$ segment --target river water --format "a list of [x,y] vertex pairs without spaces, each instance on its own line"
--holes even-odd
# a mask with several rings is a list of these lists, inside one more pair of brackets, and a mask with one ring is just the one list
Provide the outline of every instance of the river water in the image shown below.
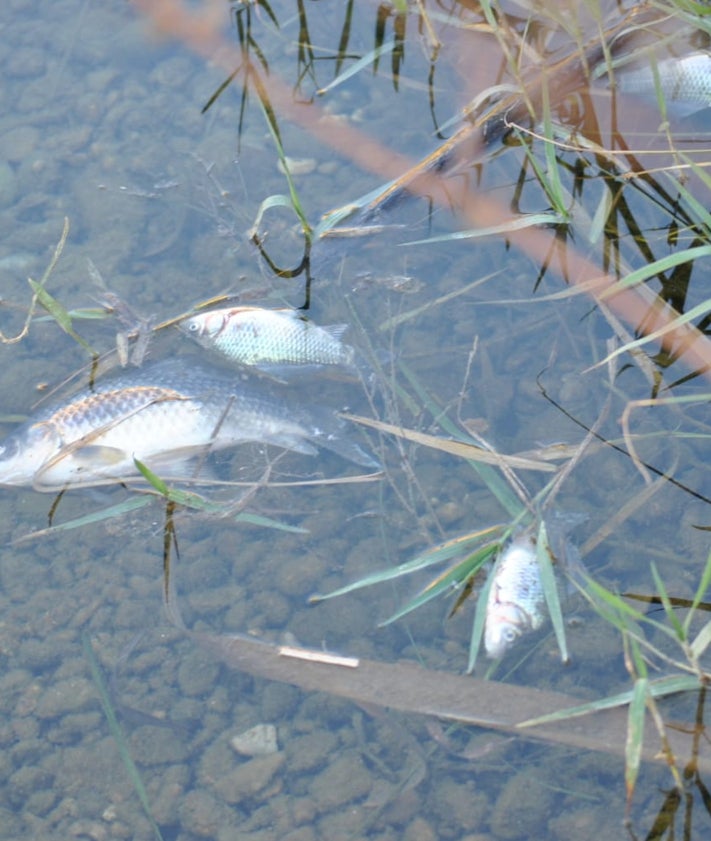
[[[97,308],[103,283],[142,316],[157,324],[221,293],[252,305],[308,306],[316,323],[349,325],[349,341],[370,361],[364,381],[307,378],[303,393],[314,402],[437,436],[473,430],[505,454],[579,443],[601,416],[598,433],[619,448],[594,443],[557,494],[555,508],[584,517],[573,539],[587,547],[585,567],[612,592],[655,593],[650,563],[655,562],[672,597],[693,598],[709,549],[705,387],[700,377],[663,391],[689,372],[649,351],[663,393],[699,403],[642,406],[630,414],[638,458],[677,481],[648,489],[660,473],[644,473],[627,454],[620,421],[630,401],[645,401],[653,394],[648,368],[623,354],[612,379],[608,366],[597,366],[617,329],[594,302],[505,237],[450,238],[462,225],[446,207],[405,199],[377,216],[378,231],[314,243],[309,271],[279,278],[249,238],[256,221],[269,259],[282,268],[299,267],[305,247],[297,216],[278,199],[258,218],[265,199],[289,194],[273,140],[253,87],[244,101],[240,75],[212,101],[228,74],[221,58],[156,33],[149,22],[123,0],[7,0],[0,12],[4,80],[0,118],[0,328],[6,338],[20,333],[31,294],[26,278],[43,276],[68,218],[69,236],[45,287],[69,311]],[[164,501],[67,530],[33,534],[137,499],[123,488],[66,492],[59,501],[30,489],[1,489],[2,554],[0,557],[0,838],[102,839],[156,837],[136,790],[136,779],[111,736],[87,646],[94,651],[151,812],[164,839],[585,839],[623,837],[624,758],[361,707],[327,695],[260,680],[218,662],[167,620],[163,609]],[[299,487],[266,486],[244,500],[244,511],[276,520],[289,531],[179,509],[171,546],[179,603],[188,626],[393,662],[401,658],[461,674],[467,668],[475,599],[469,599],[452,619],[450,599],[441,597],[385,628],[379,626],[435,575],[432,570],[312,605],[308,598],[409,560],[435,544],[508,519],[490,486],[465,459],[355,425],[350,431],[384,463],[384,475],[372,482],[333,454],[280,456],[278,450],[244,446],[215,465],[220,479],[252,479],[270,466],[271,483],[307,482]],[[371,62],[347,78],[338,77],[378,45],[377,7],[361,2],[211,5],[223,37],[233,46],[242,40],[305,111],[319,107],[414,161],[428,154],[459,125],[448,125],[476,90],[501,81],[497,39],[485,33],[485,17],[456,3],[428,6],[439,52],[423,21],[381,12],[385,45],[375,73]],[[621,275],[684,248],[706,244],[679,221],[673,198],[667,203],[592,152],[559,152],[570,218],[558,231],[572,250]],[[518,643],[491,678],[500,682],[563,692],[588,701],[631,688],[620,632],[577,597],[563,599],[571,663],[563,667],[549,626]],[[353,164],[350,149],[334,149],[274,108],[298,198],[310,223],[383,184],[383,176]],[[52,386],[88,362],[87,352],[51,318],[33,320],[27,336],[2,346],[0,412],[8,430]],[[455,175],[521,214],[550,212],[520,143],[494,152]],[[643,764],[629,816],[638,837],[667,837],[652,831],[673,780],[665,765]],[[628,101],[624,137],[640,153],[664,136],[655,103]],[[703,254],[687,272],[668,270],[665,297],[681,309],[703,302]],[[237,754],[230,740],[260,723],[277,727],[278,752],[252,758]],[[694,807],[669,817],[687,838],[707,837],[710,817],[690,776],[688,802]],[[75,319],[73,328],[98,351],[111,349],[119,325],[113,319]],[[163,330],[150,347],[151,358],[187,356],[196,349],[176,331]],[[708,139],[702,123],[686,117],[674,123],[684,149],[702,150]],[[696,696],[676,698],[665,711],[670,722],[693,723]],[[608,131],[610,93],[602,82],[595,91],[602,132]],[[520,476],[530,496],[542,490],[550,474],[522,471]],[[656,627],[648,641],[682,661],[679,649]],[[215,498],[239,499],[244,489],[220,489]],[[540,144],[532,155],[551,170]],[[689,182],[703,205],[704,184]]]

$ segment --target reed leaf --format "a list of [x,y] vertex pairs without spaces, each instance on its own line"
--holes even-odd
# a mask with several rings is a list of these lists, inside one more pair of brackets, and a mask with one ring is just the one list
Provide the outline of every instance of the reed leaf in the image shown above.
[[451,591],[453,587],[464,584],[473,576],[500,551],[500,543],[496,542],[485,545],[432,581],[416,596],[389,618],[380,624],[381,627],[390,624],[423,605],[442,593]]
[[72,324],[72,318],[68,312],[45,288],[42,284],[28,278],[28,282],[33,291],[36,300],[50,315],[62,330],[66,333],[93,357],[96,358],[100,355],[89,345],[89,343],[74,330]]
[[633,795],[640,768],[644,736],[645,715],[646,705],[649,688],[649,680],[645,677],[639,677],[635,681],[628,710],[627,735],[625,746],[625,782],[628,810]]
[[468,551],[475,545],[503,528],[502,526],[494,526],[484,530],[464,535],[445,542],[407,562],[392,568],[373,573],[359,580],[327,594],[316,594],[310,597],[309,601],[313,603],[339,596],[364,588],[402,577],[426,568]]
[[551,550],[548,539],[545,522],[541,520],[538,532],[536,547],[536,559],[538,564],[541,583],[547,608],[553,627],[563,663],[567,663],[569,659],[566,638],[564,621],[553,567]]
[[[563,709],[518,723],[517,727],[523,729],[562,721],[628,705],[633,699],[633,689],[621,693]],[[647,690],[652,698],[664,698],[682,692],[693,691],[699,689],[699,681],[696,676],[688,675],[673,675],[666,677],[648,681]]]
[[123,764],[135,790],[157,841],[163,841],[163,837],[152,813],[148,796],[139,771],[131,756],[128,744],[113,707],[108,690],[90,640],[87,634],[82,633],[82,642],[84,650],[90,669],[109,728],[117,746]]
[[341,73],[328,84],[316,91],[317,95],[321,96],[331,91],[362,71],[366,68],[377,63],[382,56],[392,52],[395,45],[395,41],[389,41],[377,47],[354,62],[347,69]]

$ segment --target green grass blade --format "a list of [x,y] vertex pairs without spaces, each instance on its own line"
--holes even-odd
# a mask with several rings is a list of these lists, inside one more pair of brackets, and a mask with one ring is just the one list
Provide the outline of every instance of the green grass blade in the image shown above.
[[707,557],[706,563],[693,598],[692,605],[685,618],[684,623],[684,634],[688,637],[689,628],[692,620],[699,605],[703,600],[707,591],[711,585],[711,550]]
[[679,620],[671,603],[668,593],[655,565],[652,561],[650,567],[654,582],[668,620],[675,632],[679,641],[686,642],[686,635],[685,630],[682,624]]
[[251,234],[256,234],[260,229],[263,217],[267,211],[275,207],[282,207],[293,211],[293,206],[291,198],[282,194],[274,194],[264,199],[261,203],[251,229]]
[[192,509],[217,514],[224,513],[227,509],[225,505],[209,501],[197,493],[169,487],[164,481],[139,460],[135,456],[133,460],[136,467],[150,485],[161,495],[171,502]]
[[548,540],[545,522],[541,521],[539,528],[536,547],[536,555],[544,597],[551,620],[563,663],[567,663],[569,659],[564,622],[553,566],[550,546]]
[[628,810],[633,795],[640,768],[644,734],[646,704],[649,688],[649,680],[645,677],[640,677],[635,682],[628,711],[627,737],[625,747],[625,782]]
[[[633,694],[631,690],[622,693],[553,712],[549,714],[521,722],[516,726],[519,728],[527,728],[569,719],[604,711],[629,704],[632,700]],[[699,690],[699,678],[692,675],[671,675],[671,676],[648,682],[648,690],[652,698],[665,697],[682,692]]]
[[284,523],[265,516],[253,514],[246,512],[241,512],[236,515],[235,520],[248,524],[287,532],[297,534],[309,534],[309,529]]
[[157,841],[163,841],[162,835],[152,813],[147,793],[142,781],[139,771],[131,757],[127,741],[114,711],[106,684],[87,633],[82,633],[82,642],[84,650],[106,719],[129,777],[138,796],[146,816],[151,826]]
[[72,338],[93,357],[98,357],[99,354],[73,329],[71,316],[63,306],[46,290],[42,284],[28,278],[28,282],[32,289],[36,300],[52,317],[56,322],[60,328]]
[[418,608],[441,594],[441,593],[451,591],[454,586],[463,584],[491,559],[500,549],[500,544],[497,542],[492,544],[488,544],[470,555],[460,563],[448,570],[425,587],[423,591],[386,620],[379,625],[383,627],[392,623]]
[[696,658],[698,660],[705,652],[711,642],[711,621],[708,621],[702,628],[692,642],[690,648],[692,657]]
[[[513,519],[521,516],[522,506],[520,501],[513,492],[507,482],[491,466],[473,462],[469,463],[504,509]],[[431,399],[414,374],[404,362],[400,361],[398,366],[429,412],[446,433],[457,439],[466,441],[461,431]]]
[[94,512],[30,533],[15,540],[13,546],[34,538],[46,536],[59,532],[71,530],[118,517],[144,507],[151,502],[152,496],[133,496],[122,502]]
[[691,262],[699,258],[711,256],[711,245],[704,245],[689,248],[678,252],[673,253],[645,265],[636,270],[631,272],[624,278],[611,286],[604,292],[599,295],[600,300],[604,300],[617,294],[624,290],[642,283],[675,267],[687,262]]
[[424,239],[402,243],[402,246],[426,245],[445,242],[476,239],[486,237],[504,235],[508,233],[525,229],[531,227],[562,224],[567,219],[562,214],[554,212],[543,212],[534,214],[528,214],[515,217],[502,224],[463,231],[458,231],[447,234],[434,236]]
[[317,90],[316,94],[321,96],[343,83],[369,66],[377,62],[382,56],[392,52],[395,45],[394,41],[390,41],[379,46],[356,61],[334,79],[326,86]]
[[274,112],[271,108],[266,97],[266,92],[259,83],[257,86],[258,100],[271,135],[274,142],[281,165],[287,181],[292,209],[299,219],[305,237],[308,243],[312,242],[313,230],[309,223],[300,201],[298,193],[290,171],[288,160],[284,151]]
[[428,567],[467,551],[484,537],[503,527],[495,526],[478,532],[470,533],[443,543],[409,561],[397,566],[374,573],[336,590],[326,594],[316,594],[310,597],[309,601],[313,603],[349,593],[353,591],[398,578]]
[[[138,459],[134,458],[134,464],[149,484],[162,496],[171,502],[190,509],[221,516],[229,513],[233,506],[233,502],[221,503],[210,501],[197,493],[169,487],[166,483]],[[280,522],[270,518],[240,511],[235,517],[236,521],[293,533],[303,534],[308,533],[307,529]]]
[[474,671],[484,635],[486,619],[486,612],[489,594],[494,581],[496,566],[494,566],[490,572],[478,596],[475,611],[469,649],[469,657],[467,667],[467,673],[470,674]]

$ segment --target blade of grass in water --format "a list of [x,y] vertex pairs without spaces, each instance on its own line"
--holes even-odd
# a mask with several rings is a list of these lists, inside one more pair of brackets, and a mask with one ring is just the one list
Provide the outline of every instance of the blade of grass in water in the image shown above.
[[474,671],[485,629],[486,619],[486,612],[489,594],[494,582],[494,569],[492,569],[485,582],[478,596],[475,611],[470,640],[468,665],[467,666],[467,673],[470,674]]
[[491,465],[497,465],[504,464],[512,468],[534,470],[546,472],[556,472],[558,468],[547,462],[537,461],[512,455],[501,454],[493,450],[487,450],[476,444],[462,441],[460,432],[458,441],[439,437],[387,423],[375,419],[343,413],[341,417],[383,432],[387,432],[415,443],[455,455],[478,464]]
[[[487,465],[470,462],[471,466],[484,482],[489,490],[499,502],[507,513],[513,518],[520,515],[522,506],[520,501],[515,495],[506,481],[502,479],[494,469]],[[460,440],[462,439],[462,432],[432,401],[413,373],[406,364],[400,361],[399,367],[425,406],[445,432]]]
[[650,562],[650,568],[657,591],[669,623],[675,632],[678,640],[681,642],[686,642],[686,633],[682,624],[679,620],[673,607],[668,593],[654,562]]
[[475,545],[503,528],[497,525],[481,531],[467,534],[441,544],[434,549],[428,551],[401,565],[374,573],[350,584],[324,595],[316,594],[310,597],[310,602],[316,602],[328,599],[400,577],[423,569],[450,558],[468,551]]
[[326,86],[317,90],[316,94],[321,96],[330,91],[374,63],[381,57],[391,52],[395,46],[394,41],[390,41],[376,48],[359,59],[349,66],[346,70],[341,73]]
[[536,548],[536,555],[542,587],[546,604],[551,620],[563,663],[567,663],[569,659],[565,631],[565,627],[551,557],[551,552],[544,520],[542,520],[539,527]]
[[[523,729],[566,720],[627,705],[632,701],[633,691],[629,690],[616,695],[559,710],[545,715],[519,722],[516,727]],[[688,675],[674,675],[660,679],[648,681],[648,691],[652,698],[667,697],[678,693],[697,690],[700,682],[696,676]]]
[[[39,293],[34,291],[25,321],[19,333],[13,336],[6,336],[0,329],[0,340],[4,344],[14,344],[20,342],[27,334],[35,312],[36,306],[39,301]],[[62,234],[51,259],[37,287],[42,291],[62,253],[69,231],[69,220],[65,216],[64,221]]]
[[71,316],[63,306],[45,289],[43,285],[29,278],[28,281],[33,291],[36,301],[49,313],[59,326],[63,330],[93,357],[96,358],[100,355],[73,329]]
[[[217,503],[206,499],[197,493],[169,487],[166,483],[138,459],[134,458],[134,464],[154,490],[169,501],[181,506],[191,509],[213,514],[221,515],[229,513],[234,503]],[[253,525],[261,526],[300,534],[309,533],[307,529],[288,525],[267,517],[255,515],[244,512],[240,512],[235,516],[235,520]]]
[[[276,148],[278,157],[287,181],[291,202],[291,206],[300,221],[303,233],[308,243],[312,242],[313,230],[308,221],[293,180],[287,158],[284,151],[275,115],[268,100],[266,93],[261,84],[257,82],[256,89],[259,103]],[[254,79],[256,83],[256,75]]]
[[632,655],[638,675],[635,680],[628,710],[627,734],[625,748],[625,781],[627,805],[627,810],[629,810],[640,768],[644,734],[645,714],[649,688],[646,665],[637,644],[632,639],[631,644]]
[[629,273],[626,277],[612,285],[605,291],[599,294],[599,299],[604,301],[608,298],[612,297],[629,288],[640,284],[656,276],[661,275],[673,268],[684,263],[691,262],[699,258],[711,256],[711,245],[703,245],[689,248],[669,255],[644,265],[638,269]]
[[423,605],[439,595],[443,592],[451,590],[453,586],[463,584],[491,559],[500,549],[500,543],[488,544],[474,552],[461,562],[441,575],[427,585],[423,591],[385,621],[380,623],[381,627],[388,625],[399,619]]
[[500,275],[503,270],[497,270],[466,285],[415,308],[387,319],[379,324],[377,329],[381,332],[388,331],[395,327],[429,311],[434,307],[447,302],[460,295],[466,294],[479,286]]
[[152,496],[130,497],[122,502],[77,518],[42,529],[23,536],[15,540],[12,545],[16,545],[35,538],[50,535],[58,532],[71,530],[118,517],[144,507],[151,502]]
[[704,569],[699,581],[692,603],[691,607],[686,616],[684,622],[684,632],[688,638],[689,629],[690,625],[699,606],[702,602],[708,589],[711,584],[711,552],[709,552]]
[[515,217],[500,225],[486,227],[470,230],[453,232],[448,234],[439,235],[420,240],[406,242],[401,246],[427,245],[437,243],[475,239],[491,236],[505,235],[507,233],[532,227],[548,225],[557,225],[563,223],[567,217],[557,213],[550,212],[544,213],[529,214]]
[[131,757],[127,741],[110,700],[110,696],[90,640],[87,634],[82,633],[82,643],[99,696],[103,711],[125,768],[142,805],[145,814],[150,824],[157,841],[163,841],[163,837],[152,813],[147,793],[142,781],[139,771]]

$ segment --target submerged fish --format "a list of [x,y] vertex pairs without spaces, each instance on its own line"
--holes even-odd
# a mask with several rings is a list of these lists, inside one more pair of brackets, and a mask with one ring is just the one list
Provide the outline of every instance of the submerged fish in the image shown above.
[[99,485],[139,476],[134,457],[164,476],[190,477],[189,459],[246,442],[271,444],[306,454],[316,454],[316,445],[332,450],[350,461],[371,468],[378,467],[377,461],[342,433],[343,422],[334,412],[302,405],[259,386],[217,373],[194,362],[175,359],[155,363],[98,383],[94,389],[75,394],[69,402],[44,409],[0,442],[0,485],[32,485],[36,490],[50,491],[65,487]]
[[294,365],[331,365],[352,366],[354,359],[354,349],[341,341],[347,325],[318,326],[294,309],[267,309],[256,307],[236,307],[213,310],[194,315],[180,322],[179,327],[203,346],[218,352],[231,361],[247,366]]
[[499,560],[487,599],[484,642],[488,657],[501,658],[522,634],[538,629],[543,622],[545,601],[536,552],[536,542],[532,532],[528,531],[512,541]]
[[[539,629],[548,615],[538,556],[537,529],[531,527],[514,538],[500,557],[493,571],[494,579],[491,584],[487,601],[484,640],[486,652],[490,658],[500,658],[507,652],[520,636]],[[587,518],[583,515],[574,513],[551,513],[537,528],[545,527],[544,538],[550,559],[562,569],[571,582],[584,576],[584,569],[578,550],[567,538],[568,533]]]
[[649,98],[656,98],[658,88],[667,104],[686,116],[711,105],[711,55],[705,52],[696,52],[681,58],[671,57],[657,61],[655,65],[651,64],[619,68],[615,74],[615,84],[621,93],[643,96]]

